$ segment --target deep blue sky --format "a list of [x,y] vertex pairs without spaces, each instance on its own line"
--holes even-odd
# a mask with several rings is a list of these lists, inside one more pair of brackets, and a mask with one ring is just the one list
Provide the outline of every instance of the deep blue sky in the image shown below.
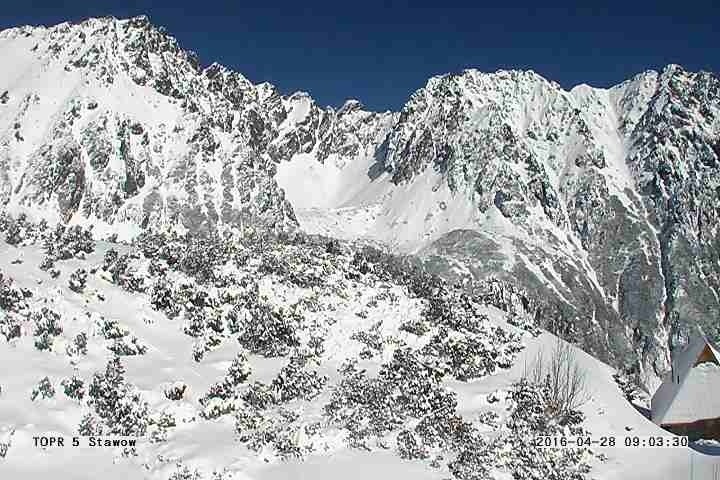
[[254,82],[269,81],[285,93],[297,90],[309,91],[321,105],[340,106],[348,96],[357,98],[373,110],[398,109],[415,89],[423,86],[429,76],[473,67],[487,72],[502,68],[532,69],[568,88],[583,82],[599,87],[613,85],[647,68],[660,68],[668,63],[679,63],[687,68],[720,71],[720,9],[710,1],[647,2],[634,0],[597,2],[598,6],[575,6],[572,1],[541,7],[532,2],[514,3],[508,0],[494,6],[481,6],[482,0],[462,2],[447,0],[405,2],[397,0],[313,1],[185,1],[34,1],[4,1],[0,13],[0,28],[24,24],[54,24],[65,20],[78,21],[90,16],[114,15],[121,18],[146,13],[154,24],[165,26],[184,48],[196,51],[204,65],[217,61],[241,72]]

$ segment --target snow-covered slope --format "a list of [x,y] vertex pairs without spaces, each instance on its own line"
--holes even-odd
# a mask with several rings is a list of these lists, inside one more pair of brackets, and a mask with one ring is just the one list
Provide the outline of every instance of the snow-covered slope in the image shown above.
[[[8,367],[0,378],[0,477],[42,479],[51,471],[59,479],[109,478],[188,479],[368,478],[469,479],[481,471],[500,479],[556,474],[558,478],[637,479],[685,479],[692,458],[695,475],[709,474],[720,462],[687,449],[646,449],[540,450],[532,446],[534,435],[568,433],[543,416],[536,390],[518,388],[518,382],[540,352],[550,353],[558,341],[552,334],[536,332],[524,300],[497,283],[480,285],[473,296],[423,273],[406,260],[371,249],[301,236],[288,241],[263,236],[228,239],[149,234],[133,245],[88,242],[78,231],[47,231],[33,244],[31,234],[17,246],[0,243],[0,333],[0,362]],[[587,375],[588,397],[581,426],[591,436],[666,435],[628,403],[612,377],[615,370],[580,350],[573,350],[578,365]],[[33,437],[45,434],[65,436],[117,434],[140,437],[136,449],[109,448],[35,447]],[[207,253],[198,263],[197,251]],[[529,421],[540,414],[538,426]]]

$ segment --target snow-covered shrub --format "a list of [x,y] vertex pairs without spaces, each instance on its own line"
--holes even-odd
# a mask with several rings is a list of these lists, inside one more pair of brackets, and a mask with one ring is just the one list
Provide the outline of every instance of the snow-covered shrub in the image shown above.
[[93,413],[89,412],[82,417],[78,427],[78,433],[83,436],[89,436],[102,435],[105,429],[100,418]]
[[[279,422],[274,426],[276,431],[271,431],[270,435],[273,440],[273,446],[276,454],[283,460],[288,460],[294,458],[303,458],[303,450],[299,444],[298,439],[298,430],[303,427],[298,425]],[[263,432],[261,439],[269,435],[265,432]]]
[[[491,469],[494,465],[495,461],[493,457],[494,448],[486,439],[476,435],[462,448],[454,459],[448,463],[449,469],[455,479],[460,480],[490,480],[496,478],[491,473]],[[551,478],[563,478],[561,477],[548,477]]]
[[5,276],[1,270],[0,273],[0,309],[12,312],[18,312],[27,308],[27,303],[25,302],[26,296],[22,289],[16,287],[12,278]]
[[325,250],[326,252],[333,255],[339,255],[343,254],[343,251],[339,241],[336,239],[331,239],[326,243]]
[[204,335],[206,327],[206,312],[204,308],[192,305],[188,305],[184,313],[185,319],[185,324],[183,330],[186,335],[193,337],[201,337]]
[[0,459],[5,458],[8,452],[8,451],[12,444],[12,438],[15,432],[15,428],[11,429],[6,426],[0,434]]
[[200,414],[203,418],[210,419],[216,418],[231,413],[237,408],[233,390],[226,384],[221,382],[213,384],[206,395],[202,397],[199,401],[203,408]]
[[[548,402],[549,394],[547,385],[533,383],[524,378],[513,385],[508,395],[508,417],[506,423],[491,437],[487,437],[474,428],[458,419],[449,425],[456,425],[455,432],[450,435],[452,441],[445,444],[451,458],[448,467],[454,478],[461,480],[488,480],[496,477],[495,471],[510,477],[535,480],[558,479],[584,480],[590,470],[589,463],[591,452],[587,449],[545,449],[529,448],[535,438],[542,435],[564,435],[568,426],[573,435],[583,434],[581,415],[573,415],[571,420],[565,419],[565,423],[558,422]],[[493,412],[488,423],[497,423],[498,416]],[[430,421],[427,426],[434,428]]]
[[69,288],[73,291],[77,293],[81,293],[84,291],[87,281],[87,277],[88,275],[86,269],[81,268],[74,271],[71,275],[69,279]]
[[633,403],[639,398],[645,396],[635,380],[630,375],[623,373],[613,373],[613,378],[621,391],[628,402]]
[[244,307],[242,303],[235,303],[232,308],[226,315],[226,324],[229,332],[233,335],[239,333],[239,332],[246,321],[248,321],[246,317],[249,316],[249,311]]
[[401,426],[403,419],[384,415],[384,411],[388,408],[384,403],[389,394],[385,389],[385,385],[377,379],[368,378],[364,370],[358,370],[355,362],[349,362],[340,367],[341,381],[333,390],[331,399],[325,407],[325,413],[331,423],[347,430],[349,446],[366,448],[366,442],[370,436],[380,437]]
[[82,333],[77,334],[73,341],[73,343],[75,350],[78,354],[87,355],[87,336],[84,332],[80,332]]
[[493,411],[486,411],[479,414],[477,419],[479,423],[495,428],[499,425],[500,417],[498,413]]
[[325,413],[331,423],[347,431],[349,444],[354,447],[366,448],[366,442],[372,438],[380,439],[386,435],[401,428],[411,419],[419,419],[434,412],[440,412],[431,419],[437,423],[452,418],[451,413],[456,409],[456,400],[453,393],[444,389],[441,384],[442,373],[425,364],[417,353],[407,348],[400,348],[394,351],[391,361],[382,365],[376,378],[369,378],[364,370],[358,370],[355,361],[344,364],[340,369],[341,381],[334,389],[329,403],[325,407]]
[[55,393],[55,389],[47,376],[41,379],[36,388],[32,390],[31,396],[31,400],[34,401],[39,395],[44,399],[54,397]]
[[178,463],[177,467],[177,471],[172,474],[167,480],[202,480],[202,476],[197,469],[191,471],[188,467]]
[[126,382],[124,376],[125,371],[120,359],[116,357],[108,362],[104,373],[95,373],[89,387],[88,394],[88,404],[93,408],[95,413],[108,428],[108,433],[120,435],[139,436],[144,435],[147,428],[148,418],[148,404],[142,400],[141,396],[134,387]]
[[103,266],[103,270],[107,271],[111,276],[112,282],[126,290],[133,292],[145,292],[145,278],[132,268],[130,266],[131,260],[133,260],[132,256],[128,254],[119,255],[111,249],[106,252]]
[[169,280],[164,277],[159,277],[150,289],[150,303],[155,309],[165,313],[170,318],[177,317],[180,313],[182,308],[179,301],[176,300],[174,290]]
[[195,362],[201,362],[208,350],[203,342],[198,342],[193,344],[192,351],[192,356]]
[[159,258],[163,259],[172,267],[178,268],[185,254],[186,248],[186,240],[178,238],[174,233],[172,236],[165,237],[162,243],[159,247],[158,252]]
[[523,376],[526,381],[536,385],[543,385],[542,391],[545,396],[544,403],[548,410],[546,414],[561,422],[568,417],[574,416],[576,411],[589,399],[587,379],[587,373],[578,361],[576,352],[570,344],[558,338],[550,355],[546,357],[543,351],[539,351],[530,369],[525,371]]
[[158,417],[150,417],[149,421],[148,421],[151,432],[151,442],[162,442],[167,440],[167,430],[176,426],[176,421],[172,414],[164,411]]
[[141,232],[135,239],[134,243],[139,247],[145,257],[149,259],[157,259],[160,257],[159,253],[163,245],[167,244],[167,236],[163,233],[152,231],[149,228]]
[[18,315],[13,313],[0,310],[0,334],[5,337],[7,341],[11,341],[12,339],[20,337],[21,335],[20,319]]
[[58,224],[54,229],[46,232],[44,236],[44,247],[46,255],[54,260],[65,260],[76,257],[83,258],[85,254],[89,254],[93,252],[95,248],[95,243],[91,230],[76,226],[68,227],[62,224]]
[[223,321],[223,313],[220,309],[216,308],[206,309],[206,316],[205,323],[208,329],[214,333],[220,335],[225,331],[225,327]]
[[5,211],[4,210],[0,210],[0,232],[6,232],[9,225],[13,220],[12,216]]
[[192,235],[188,235],[186,242],[186,248],[180,262],[180,267],[183,272],[194,277],[200,283],[212,282],[215,278],[215,268],[226,263],[232,258],[233,250],[232,244],[225,241],[214,230],[210,233],[205,233]]
[[380,251],[372,247],[365,247],[354,252],[351,264],[360,274],[367,274],[373,271],[373,265],[379,258]]
[[414,429],[415,437],[420,441],[424,448],[439,451],[456,451],[469,442],[475,429],[456,412],[456,405],[453,398],[445,397],[436,403],[437,409],[426,414],[417,424]]
[[118,252],[115,249],[111,248],[106,251],[104,255],[102,269],[105,271],[109,271],[110,269],[115,263],[118,260],[119,256]]
[[62,334],[62,328],[60,323],[61,315],[46,307],[42,307],[40,311],[32,311],[29,318],[35,323],[34,336],[36,336],[35,345],[38,350],[49,350],[52,348],[54,337]]
[[81,400],[85,397],[85,391],[84,382],[79,377],[74,376],[72,377],[61,381],[61,385],[63,386],[65,395],[72,399]]
[[390,362],[383,364],[379,372],[378,377],[387,389],[400,389],[399,394],[393,394],[392,400],[406,415],[420,417],[430,412],[452,410],[456,402],[454,394],[441,387],[442,373],[432,367],[427,365],[417,353],[409,348],[399,348],[393,352],[393,356]]
[[309,436],[312,432],[312,427],[303,425],[299,423],[300,416],[295,412],[281,408],[275,411],[262,414],[251,406],[245,405],[237,411],[235,416],[236,420],[235,430],[238,435],[238,440],[243,443],[250,449],[257,452],[270,448],[280,459],[285,460],[293,458],[302,458],[304,454],[313,451],[311,446],[304,446],[300,444],[301,431]]
[[5,227],[5,240],[7,244],[13,245],[17,245],[21,243],[25,238],[26,232],[26,227],[22,218],[14,219],[10,218],[8,222]]
[[515,383],[509,393],[511,411],[507,424],[510,431],[503,440],[512,450],[512,454],[507,456],[507,464],[505,468],[510,471],[515,478],[541,479],[558,478],[577,480],[585,479],[590,470],[589,462],[591,453],[588,449],[539,449],[526,447],[532,439],[540,435],[561,435],[569,429],[573,435],[581,435],[585,433],[582,427],[583,415],[578,411],[568,411],[558,418],[555,408],[551,386],[545,383],[539,384],[530,382],[525,378]]
[[232,412],[236,407],[236,399],[240,398],[240,387],[244,385],[251,373],[251,369],[247,357],[240,351],[233,360],[224,378],[219,382],[212,385],[206,395],[199,400],[204,409],[202,415],[206,418],[214,418]]
[[276,396],[281,402],[285,402],[296,399],[311,400],[321,393],[328,379],[324,376],[320,376],[316,371],[306,369],[307,361],[303,358],[294,355],[287,364],[283,366],[278,374],[273,380],[271,385],[272,389],[276,392]]
[[283,356],[287,354],[291,348],[299,346],[297,331],[301,323],[301,319],[295,310],[288,310],[272,306],[260,298],[257,283],[253,289],[244,295],[240,302],[247,313],[244,317],[249,320],[243,323],[238,340],[243,347],[253,353],[269,357]]
[[422,350],[423,354],[447,373],[459,380],[465,381],[494,373],[500,368],[509,368],[515,355],[522,347],[515,337],[500,328],[486,330],[479,333],[457,332],[441,326]]
[[135,336],[131,336],[129,330],[123,326],[116,320],[102,317],[101,320],[101,332],[104,338],[112,341],[107,348],[119,356],[142,355],[147,351],[147,347]]
[[[232,259],[235,249],[233,242],[221,237],[214,231],[195,233],[189,232],[182,238],[175,233],[149,232],[140,235],[135,242],[141,249],[146,258],[166,260],[167,265],[195,278],[200,283],[213,282],[216,278],[216,267],[224,264]],[[156,267],[162,265],[156,262]]]
[[40,269],[44,271],[49,271],[54,268],[55,265],[53,257],[48,255],[45,255],[42,260],[39,266]]
[[240,351],[233,360],[229,368],[225,378],[226,383],[234,387],[236,387],[244,383],[248,379],[252,372],[247,357]]
[[286,249],[271,250],[262,253],[260,265],[258,271],[263,274],[276,275],[293,284],[301,288],[309,288],[318,287],[324,284],[327,273],[324,269],[322,264],[318,264],[317,259],[311,255],[311,252],[306,249],[300,249],[296,248]]
[[187,384],[180,382],[176,382],[171,385],[164,390],[165,397],[169,399],[169,400],[178,401],[182,399],[187,388]]
[[141,342],[135,335],[131,336],[126,336],[114,339],[107,349],[119,356],[125,356],[144,355],[147,351],[148,347]]
[[42,236],[47,229],[47,221],[43,219],[38,224],[28,220],[26,213],[22,213],[15,218],[3,211],[0,215],[0,232],[5,232],[5,241],[9,244],[13,245],[28,244],[32,244],[36,242],[38,238]]
[[102,322],[101,327],[101,332],[104,338],[108,340],[112,340],[119,339],[128,335],[129,335],[128,329],[120,325],[120,324],[117,320],[110,318],[104,318],[100,318]]
[[266,384],[256,381],[248,386],[241,396],[242,400],[247,404],[258,410],[263,410],[277,403],[276,397],[272,388]]
[[422,318],[411,318],[406,320],[405,320],[400,324],[399,329],[401,331],[407,332],[418,336],[422,336],[426,334],[430,331],[430,327],[429,323]]
[[325,351],[325,339],[320,335],[316,335],[312,334],[307,343],[307,348],[304,353],[307,357],[318,359],[322,357]]
[[153,277],[161,277],[167,275],[168,268],[166,264],[160,260],[156,259],[157,258],[152,258],[148,266],[148,273]]
[[408,430],[402,430],[398,435],[396,439],[397,450],[400,457],[407,460],[420,459],[427,459],[430,455],[428,451],[416,437],[412,431]]
[[376,354],[381,353],[384,345],[384,340],[380,332],[381,322],[377,322],[366,331],[358,331],[351,334],[350,339],[359,342],[365,346],[365,350],[361,354],[361,358],[371,358]]
[[8,341],[21,336],[21,329],[20,324],[29,306],[25,300],[33,295],[26,289],[17,288],[11,278],[7,277],[0,270],[0,332]]

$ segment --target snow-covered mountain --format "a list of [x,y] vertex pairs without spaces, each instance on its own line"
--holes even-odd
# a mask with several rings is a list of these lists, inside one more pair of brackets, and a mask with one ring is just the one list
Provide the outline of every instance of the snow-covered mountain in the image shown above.
[[610,90],[581,85],[568,92],[532,72],[504,71],[488,74],[473,71],[433,78],[410,98],[382,143],[344,176],[328,165],[315,188],[330,189],[356,181],[353,196],[330,207],[325,203],[308,205],[303,191],[311,185],[296,189],[291,179],[300,175],[296,164],[308,161],[301,155],[280,166],[278,178],[305,229],[348,238],[364,236],[424,255],[443,275],[482,278],[493,276],[514,281],[538,297],[547,326],[606,361],[636,371],[650,386],[667,367],[669,349],[683,342],[696,323],[716,337],[720,272],[717,247],[720,81],[709,73],[692,73],[672,64],[661,72],[645,72]]
[[280,226],[295,223],[292,210],[273,179],[274,164],[257,153],[266,144],[264,123],[284,114],[278,93],[269,85],[253,86],[243,77],[215,65],[201,71],[193,55],[180,49],[174,39],[141,17],[129,20],[93,19],[78,25],[63,24],[50,28],[18,28],[0,32],[0,56],[5,63],[0,82],[3,93],[0,108],[2,177],[0,188],[3,203],[11,210],[21,209],[65,221],[92,223],[121,234],[136,233],[141,226],[178,222],[192,229],[201,228],[203,224],[257,222]]
[[433,78],[412,96],[400,113],[373,113],[353,99],[337,110],[319,107],[307,93],[283,96],[269,83],[255,85],[240,74],[215,63],[205,69],[166,32],[142,17],[125,20],[105,18],[51,27],[21,27],[0,32],[0,200],[8,212],[96,226],[96,234],[132,237],[144,228],[178,224],[192,230],[263,224],[278,230],[303,229],[342,238],[373,240],[424,256],[429,266],[447,277],[501,277],[532,293],[544,325],[612,364],[636,370],[650,385],[668,366],[668,348],[681,341],[689,327],[699,322],[710,336],[718,337],[720,272],[717,236],[720,139],[720,82],[713,74],[688,72],[677,66],[641,74],[609,90],[580,86],[568,91],[532,72],[504,71],[487,74],[472,70]]

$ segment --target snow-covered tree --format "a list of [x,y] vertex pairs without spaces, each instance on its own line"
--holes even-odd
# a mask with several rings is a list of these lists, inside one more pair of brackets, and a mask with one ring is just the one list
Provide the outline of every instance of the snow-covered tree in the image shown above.
[[35,338],[35,346],[40,350],[51,350],[54,337],[61,335],[63,330],[60,322],[61,318],[60,314],[46,307],[43,307],[39,310],[31,311],[30,318],[35,324],[34,334]]
[[72,273],[69,279],[69,288],[73,291],[79,293],[83,292],[87,283],[87,279],[88,273],[84,268],[79,268]]
[[115,357],[107,363],[105,373],[95,373],[88,389],[88,404],[93,408],[96,415],[101,419],[111,433],[122,435],[143,435],[147,429],[148,405],[133,386],[127,383],[124,377],[125,371],[119,358]]
[[168,317],[172,318],[177,317],[180,313],[182,308],[180,303],[175,297],[175,293],[171,283],[166,277],[159,277],[153,284],[150,290],[150,302],[153,308],[165,313]]
[[38,396],[42,397],[43,399],[55,397],[55,390],[51,382],[47,376],[41,379],[36,388],[32,390],[31,396],[31,400],[35,401]]
[[61,385],[63,386],[65,395],[70,398],[82,401],[85,395],[85,388],[83,380],[76,376],[73,377],[65,379],[61,381]]
[[296,331],[301,319],[295,311],[274,307],[260,298],[256,283],[253,288],[241,300],[242,306],[248,313],[244,316],[249,320],[243,324],[238,339],[241,345],[251,352],[270,357],[286,355],[292,347],[300,346]]
[[5,276],[1,270],[0,272],[0,309],[12,312],[18,312],[27,308],[27,304],[24,300],[30,295],[26,295],[22,289],[16,287],[12,278]]
[[167,480],[202,480],[202,476],[198,470],[191,470],[186,466],[181,464],[177,464],[177,470]]
[[328,379],[324,376],[320,376],[316,371],[306,369],[307,361],[303,358],[294,355],[287,364],[283,366],[278,374],[273,380],[271,386],[276,393],[275,395],[281,402],[285,402],[296,399],[311,400],[321,393]]
[[86,355],[87,353],[87,335],[83,332],[76,335],[73,341],[75,347],[75,351],[79,354]]

